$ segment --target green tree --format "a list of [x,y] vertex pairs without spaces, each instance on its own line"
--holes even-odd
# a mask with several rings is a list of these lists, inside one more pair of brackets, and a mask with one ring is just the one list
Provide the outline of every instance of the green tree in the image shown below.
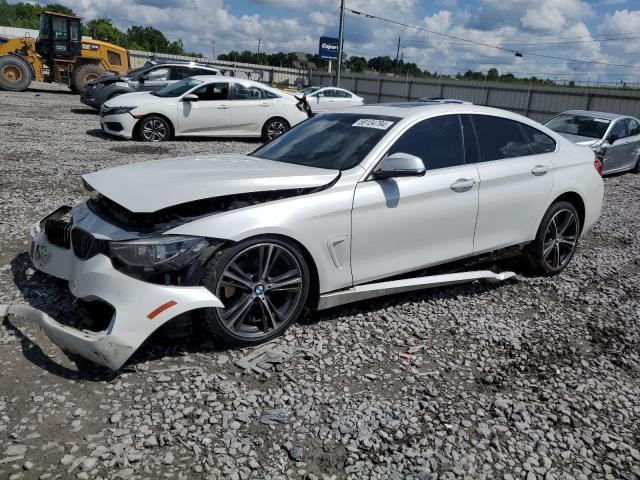
[[364,72],[367,68],[367,62],[366,58],[359,56],[351,56],[348,61],[348,64],[353,72]]

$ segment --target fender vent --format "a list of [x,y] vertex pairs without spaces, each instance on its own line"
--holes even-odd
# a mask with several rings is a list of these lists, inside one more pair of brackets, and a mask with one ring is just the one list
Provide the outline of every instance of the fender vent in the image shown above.
[[105,242],[97,239],[92,235],[90,233],[78,228],[74,228],[71,233],[71,241],[74,253],[77,257],[83,260],[86,260],[103,251],[105,247]]
[[44,231],[49,241],[53,244],[60,247],[68,249],[70,248],[70,241],[71,223],[61,220],[56,220],[50,219],[45,221],[44,226]]

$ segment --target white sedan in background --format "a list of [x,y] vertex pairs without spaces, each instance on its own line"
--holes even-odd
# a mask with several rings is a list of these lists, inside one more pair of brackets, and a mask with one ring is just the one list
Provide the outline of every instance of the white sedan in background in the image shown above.
[[302,104],[293,96],[260,83],[238,78],[212,75],[191,77],[175,83],[155,92],[142,92],[125,94],[109,100],[103,104],[100,113],[101,126],[106,133],[130,139],[134,138],[148,142],[164,141],[176,136],[259,137],[269,141],[307,118]]
[[347,107],[364,105],[364,99],[345,89],[334,87],[308,87],[297,92],[298,97],[302,94],[306,95],[307,100],[311,109],[314,114],[346,108]]

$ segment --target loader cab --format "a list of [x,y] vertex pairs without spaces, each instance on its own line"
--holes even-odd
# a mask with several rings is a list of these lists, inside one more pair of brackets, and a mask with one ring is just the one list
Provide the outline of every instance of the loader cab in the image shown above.
[[39,56],[46,60],[72,60],[81,55],[81,18],[52,12],[42,12],[40,20],[39,34],[36,43],[36,51]]

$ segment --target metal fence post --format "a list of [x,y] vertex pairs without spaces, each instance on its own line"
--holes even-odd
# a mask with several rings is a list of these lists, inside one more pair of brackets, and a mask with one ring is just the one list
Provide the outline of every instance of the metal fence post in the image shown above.
[[378,78],[378,84],[377,99],[377,103],[380,103],[381,101],[382,87],[382,79],[381,74]]

